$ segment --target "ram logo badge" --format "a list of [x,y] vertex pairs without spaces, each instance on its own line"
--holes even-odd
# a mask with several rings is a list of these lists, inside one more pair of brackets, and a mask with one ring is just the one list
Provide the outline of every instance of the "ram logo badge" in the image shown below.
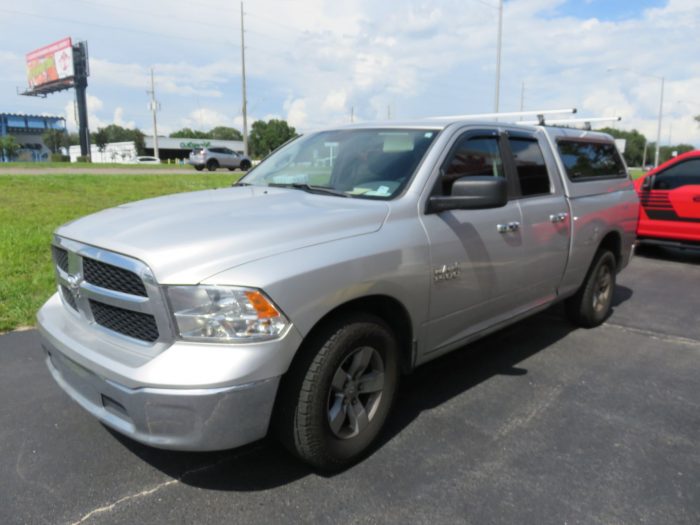
[[460,263],[456,262],[450,265],[444,265],[440,268],[434,269],[433,277],[435,282],[438,282],[450,280],[458,278],[460,274],[460,269],[459,264]]

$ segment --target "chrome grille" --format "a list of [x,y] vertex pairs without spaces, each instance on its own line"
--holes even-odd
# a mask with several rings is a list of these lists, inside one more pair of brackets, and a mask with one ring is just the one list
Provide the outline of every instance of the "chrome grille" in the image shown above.
[[66,286],[61,284],[60,287],[63,298],[66,303],[74,310],[78,310],[78,308],[76,300],[69,290]]
[[114,337],[123,338],[129,342],[138,344],[137,351],[152,355],[163,349],[175,339],[163,291],[157,283],[150,269],[143,262],[112,252],[60,237],[54,236],[52,250],[60,295],[67,310],[88,324]]
[[127,336],[149,342],[154,342],[158,339],[159,335],[154,316],[111,306],[94,300],[89,300],[90,307],[96,323],[104,327]]
[[68,272],[68,254],[67,250],[54,246],[52,246],[52,251],[54,260],[57,266],[63,270],[64,272]]
[[83,275],[86,282],[111,290],[138,296],[146,297],[147,295],[144,285],[140,278],[133,272],[86,257],[83,260]]

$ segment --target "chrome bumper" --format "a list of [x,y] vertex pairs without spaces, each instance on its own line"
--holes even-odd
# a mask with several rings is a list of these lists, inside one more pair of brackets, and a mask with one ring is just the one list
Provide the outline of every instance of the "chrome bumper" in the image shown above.
[[247,384],[224,388],[183,390],[147,388],[131,389],[100,377],[61,354],[45,339],[41,342],[47,354],[47,365],[54,379],[65,392],[85,409],[109,427],[141,443],[160,448],[206,451],[227,449],[243,445],[264,437],[267,432],[279,381],[278,377]]

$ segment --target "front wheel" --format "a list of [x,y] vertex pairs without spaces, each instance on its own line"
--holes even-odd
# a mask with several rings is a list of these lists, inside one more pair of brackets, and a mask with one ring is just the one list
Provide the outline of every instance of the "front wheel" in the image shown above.
[[610,313],[616,279],[616,261],[614,255],[609,250],[602,250],[597,253],[581,287],[575,295],[565,301],[565,305],[567,316],[572,322],[580,326],[588,328],[594,327],[603,323]]
[[250,161],[246,160],[243,160],[240,164],[240,170],[243,171],[247,171],[251,168],[251,164]]
[[279,436],[286,447],[303,460],[320,470],[338,470],[360,459],[376,439],[388,415],[397,389],[399,376],[397,343],[389,327],[380,319],[373,316],[358,314],[332,322],[320,332],[301,351],[300,359],[293,365],[281,386],[275,424]]

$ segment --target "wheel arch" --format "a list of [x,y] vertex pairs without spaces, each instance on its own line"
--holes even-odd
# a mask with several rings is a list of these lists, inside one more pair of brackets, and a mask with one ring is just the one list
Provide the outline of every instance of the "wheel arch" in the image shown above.
[[389,327],[396,338],[399,349],[399,355],[401,371],[406,373],[412,370],[414,362],[414,329],[412,321],[407,309],[398,299],[385,294],[376,294],[353,299],[336,306],[325,314],[316,322],[305,336],[300,348],[290,364],[290,369],[294,366],[306,342],[311,340],[329,323],[351,313],[365,313],[374,315],[384,321]]
[[607,233],[600,242],[596,253],[600,252],[603,248],[609,250],[615,258],[617,271],[619,271],[623,260],[622,251],[622,236],[618,231],[614,230]]

